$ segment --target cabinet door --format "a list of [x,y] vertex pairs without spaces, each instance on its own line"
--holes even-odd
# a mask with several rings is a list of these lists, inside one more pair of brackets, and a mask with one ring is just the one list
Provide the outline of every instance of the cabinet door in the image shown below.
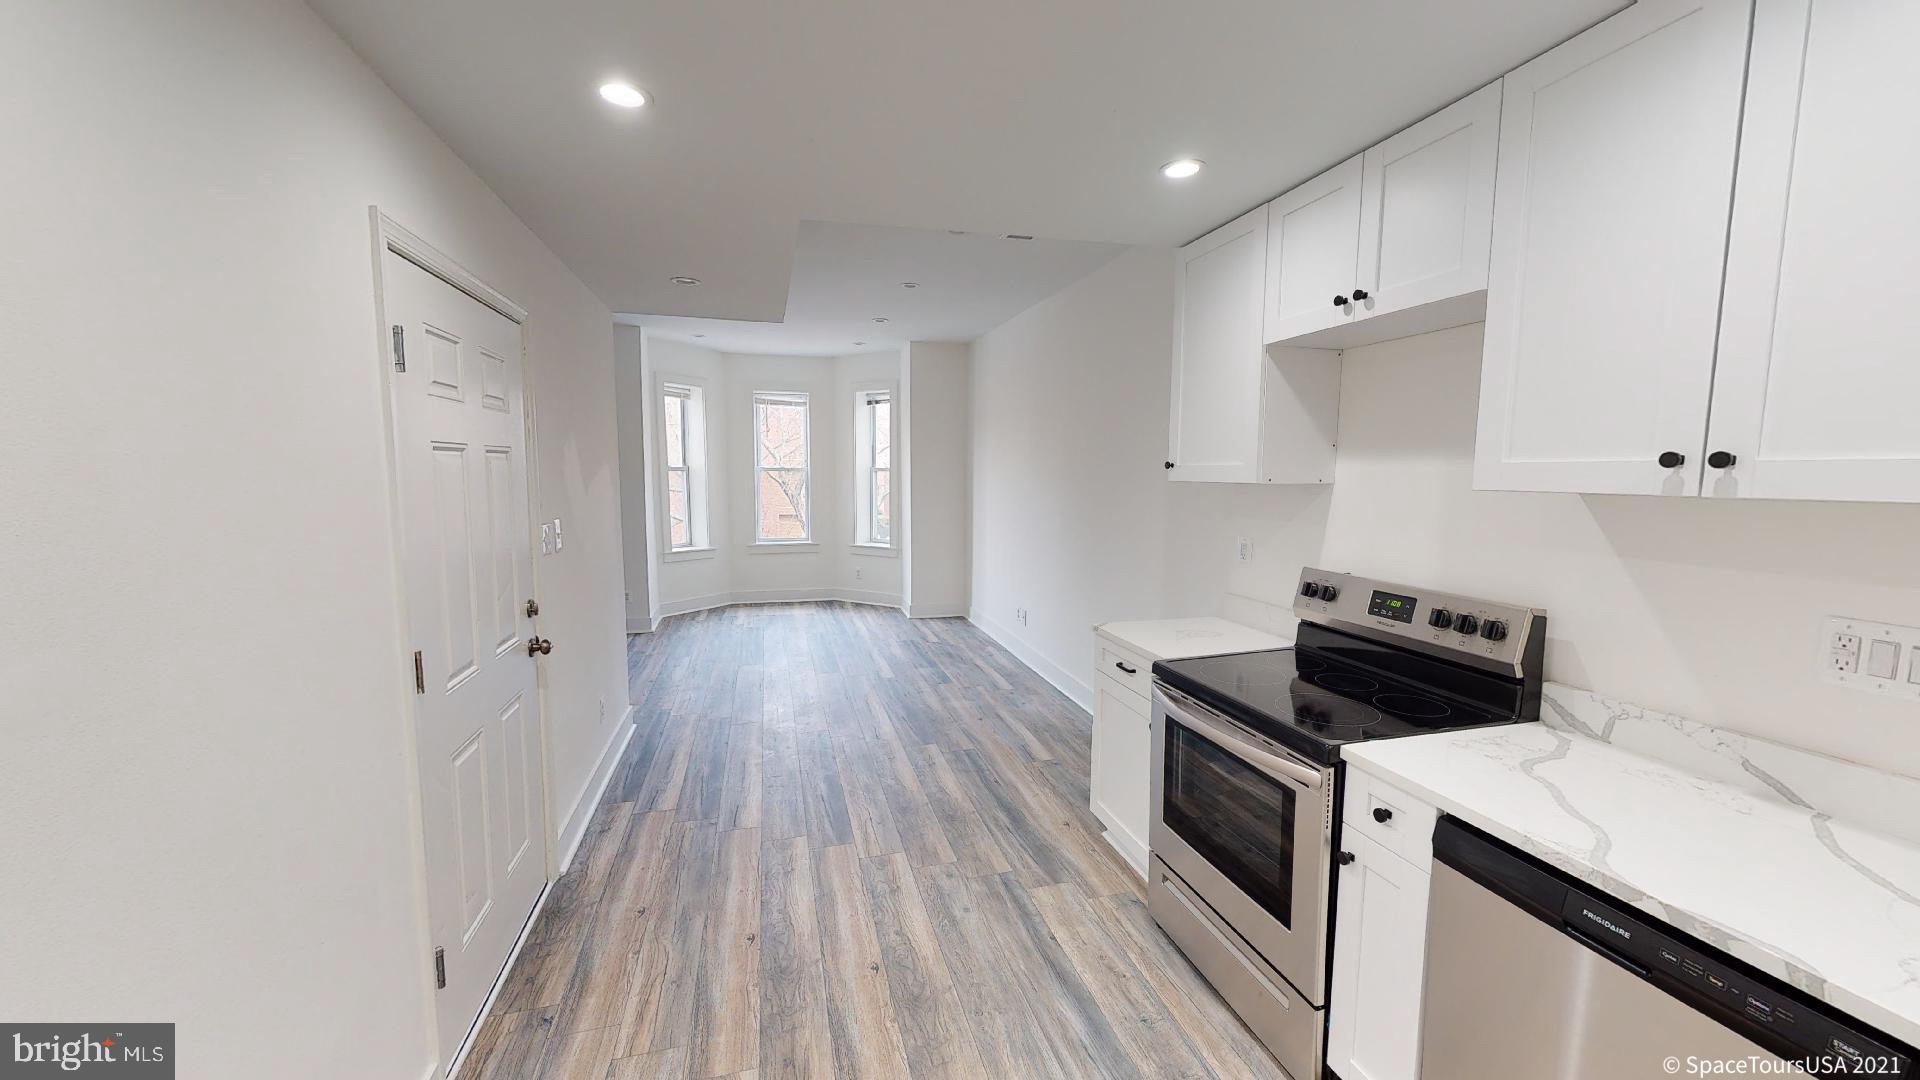
[[1334,304],[1335,297],[1349,298],[1359,281],[1357,274],[1363,159],[1359,155],[1269,203],[1266,278],[1265,341],[1277,342],[1345,323],[1355,314],[1353,303]]
[[1096,716],[1090,789],[1095,814],[1110,830],[1110,842],[1145,876],[1151,793],[1151,724],[1147,704],[1138,695],[1102,673],[1096,680]]
[[1913,43],[1920,38],[1920,7],[1909,0],[1760,0],[1757,10],[1708,450],[1734,455],[1730,467],[1706,469],[1706,492],[1714,496],[1920,502],[1920,356],[1920,203],[1904,193],[1901,178],[1920,170],[1920,84],[1912,70]]
[[1496,82],[1392,137],[1364,154],[1358,282],[1369,296],[1358,304],[1357,318],[1373,317],[1487,289],[1502,84]]
[[1178,250],[1176,262],[1176,305],[1170,450],[1173,480],[1224,482],[1258,481],[1264,356],[1261,332],[1261,310],[1267,238],[1267,211],[1261,207]]
[[1414,1080],[1418,1073],[1421,995],[1424,970],[1429,874],[1348,828],[1341,846],[1355,858],[1340,869],[1329,1020],[1327,1065],[1345,1080]]
[[[1688,495],[1698,491],[1723,273],[1751,0],[1644,0],[1509,74],[1504,81],[1475,476],[1476,488]],[[1685,458],[1676,468],[1660,464],[1668,452]]]

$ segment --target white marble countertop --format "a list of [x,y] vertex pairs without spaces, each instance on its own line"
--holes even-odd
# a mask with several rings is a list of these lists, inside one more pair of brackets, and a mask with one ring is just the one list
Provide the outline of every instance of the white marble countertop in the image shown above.
[[1291,639],[1262,631],[1223,618],[1202,617],[1178,619],[1106,622],[1093,627],[1096,632],[1151,660],[1168,659],[1282,648],[1292,644]]
[[[1671,924],[1733,954],[1909,1044],[1920,1044],[1920,846],[1826,813],[1821,789],[1882,782],[1909,798],[1917,782],[1640,710],[1549,685],[1548,722],[1366,743],[1343,751],[1345,760]],[[1657,747],[1664,740],[1699,758],[1657,759],[1619,746]],[[1634,736],[1615,727],[1630,723],[1644,730]]]

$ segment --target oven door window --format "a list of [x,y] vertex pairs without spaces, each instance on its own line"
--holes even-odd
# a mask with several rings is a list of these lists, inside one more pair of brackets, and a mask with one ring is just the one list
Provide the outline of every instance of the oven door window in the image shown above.
[[1164,763],[1162,820],[1166,826],[1288,929],[1292,930],[1296,789],[1275,780],[1172,719],[1168,720]]

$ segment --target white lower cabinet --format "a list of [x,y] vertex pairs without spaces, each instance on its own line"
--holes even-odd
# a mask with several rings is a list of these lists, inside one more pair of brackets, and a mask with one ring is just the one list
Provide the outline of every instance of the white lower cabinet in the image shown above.
[[[1107,828],[1107,839],[1142,876],[1146,876],[1151,792],[1151,710],[1148,700],[1115,677],[1102,673],[1096,677],[1096,709],[1094,718],[1090,791],[1091,810]],[[1141,659],[1131,663],[1144,673],[1151,662]],[[1103,645],[1103,657],[1116,650]]]
[[1393,853],[1348,823],[1341,848],[1353,858],[1340,866],[1326,1064],[1343,1080],[1413,1080],[1419,1074],[1420,1020],[1430,872]]

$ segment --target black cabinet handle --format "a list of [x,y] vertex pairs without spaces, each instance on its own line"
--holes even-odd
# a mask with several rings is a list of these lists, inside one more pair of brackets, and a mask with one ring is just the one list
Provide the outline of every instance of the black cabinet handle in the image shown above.
[[1165,469],[1170,470],[1176,467],[1174,462],[1170,461],[1166,461],[1164,464]]
[[1670,469],[1677,468],[1684,464],[1687,457],[1682,453],[1670,450],[1658,455],[1658,464],[1663,468]]
[[1714,451],[1708,456],[1707,463],[1710,467],[1723,470],[1732,467],[1737,461],[1736,455],[1725,451]]
[[1336,307],[1345,307],[1349,302],[1348,296],[1343,295],[1336,295],[1333,299],[1333,305]]
[[1123,672],[1129,675],[1137,674],[1137,668],[1131,666],[1122,661],[1116,661],[1114,666]]
[[1389,809],[1385,807],[1377,807],[1372,810],[1372,816],[1375,821],[1379,823],[1384,824],[1390,820],[1393,816],[1393,812]]
[[1356,302],[1366,301],[1370,295],[1366,290],[1355,288],[1352,293],[1352,299]]
[[1348,851],[1341,851],[1338,855],[1338,859],[1341,865],[1347,865],[1351,864],[1355,861],[1355,857],[1353,853]]

